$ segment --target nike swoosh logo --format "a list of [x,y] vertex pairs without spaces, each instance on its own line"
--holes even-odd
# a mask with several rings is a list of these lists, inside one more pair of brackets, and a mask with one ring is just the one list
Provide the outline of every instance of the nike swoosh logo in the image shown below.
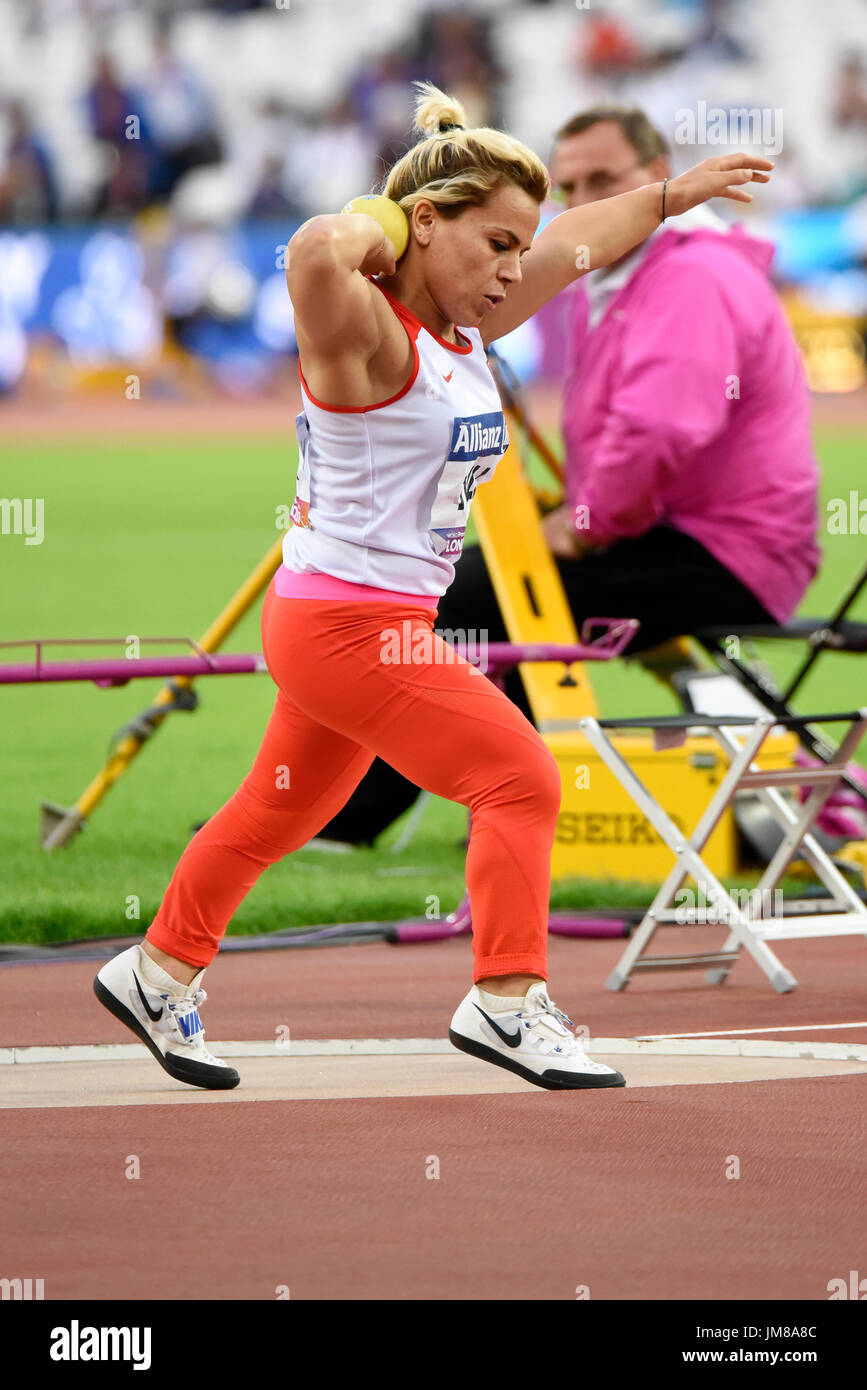
[[444,381],[448,383],[451,379],[453,375],[453,368],[446,377],[444,374],[443,377]]
[[142,989],[135,970],[133,974],[137,990],[142,1003],[150,1019],[155,1022],[159,1020],[162,1016],[164,1011],[162,1007],[157,1011],[154,1011],[149,1004]]
[[521,1043],[522,1035],[520,1027],[516,1033],[508,1033],[501,1028],[489,1015],[476,1004],[474,1005],[479,1011],[495,1032],[506,1045],[512,1048],[518,1047]]

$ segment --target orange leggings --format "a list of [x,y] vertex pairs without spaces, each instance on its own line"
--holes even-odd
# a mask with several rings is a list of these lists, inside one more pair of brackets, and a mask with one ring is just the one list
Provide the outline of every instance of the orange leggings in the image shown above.
[[[385,602],[282,598],[271,585],[262,612],[263,652],[279,691],[258,755],[237,791],[192,839],[182,856],[146,939],[191,966],[209,965],[233,914],[265,869],[315,836],[345,804],[377,754],[418,786],[470,808],[471,830],[465,868],[473,921],[474,982],[493,975],[528,973],[547,979],[547,938],[551,852],[562,791],[556,761],[534,727],[497,687],[432,631],[436,609]],[[406,621],[426,664],[414,661],[412,645],[401,647],[407,658],[399,663],[382,660],[386,629],[403,634]]]

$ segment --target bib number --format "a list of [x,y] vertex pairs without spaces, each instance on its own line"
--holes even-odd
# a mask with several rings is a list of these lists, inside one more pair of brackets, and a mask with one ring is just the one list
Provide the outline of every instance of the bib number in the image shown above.
[[290,519],[294,525],[313,529],[309,517],[310,495],[310,477],[308,451],[310,432],[306,415],[303,411],[297,416],[295,421],[299,450],[299,461],[296,480],[296,491],[290,514]]

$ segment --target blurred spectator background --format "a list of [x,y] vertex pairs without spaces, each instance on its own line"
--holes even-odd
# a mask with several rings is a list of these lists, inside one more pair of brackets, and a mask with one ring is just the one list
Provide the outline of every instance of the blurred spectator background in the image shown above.
[[[101,364],[195,359],[208,379],[226,391],[264,390],[295,348],[290,306],[283,287],[282,249],[299,222],[373,188],[408,144],[413,78],[428,78],[461,98],[472,123],[504,126],[548,158],[553,131],[584,107],[604,102],[641,106],[670,142],[677,170],[733,148],[752,148],[777,160],[775,177],[745,219],[779,246],[777,269],[817,389],[841,391],[864,381],[861,325],[867,313],[867,0],[825,0],[819,16],[808,0],[398,0],[14,0],[0,0],[0,337],[0,391],[13,391],[59,353],[82,372]],[[768,112],[778,148],[683,139],[683,112]],[[546,315],[511,345],[513,363],[524,378],[556,372],[556,352],[545,346],[556,316]],[[810,323],[837,324],[847,345],[833,371],[809,349]]]

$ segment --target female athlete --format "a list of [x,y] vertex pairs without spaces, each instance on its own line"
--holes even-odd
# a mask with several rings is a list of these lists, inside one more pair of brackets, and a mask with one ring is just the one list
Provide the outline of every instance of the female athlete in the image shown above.
[[680,177],[561,213],[534,237],[550,181],[540,158],[516,139],[489,128],[467,129],[461,105],[428,83],[417,83],[416,126],[422,137],[389,171],[383,190],[409,220],[409,243],[401,258],[378,220],[366,215],[317,215],[300,227],[287,246],[287,282],[295,314],[303,408],[296,420],[301,454],[293,519],[262,613],[263,650],[279,694],[255,762],[235,794],[189,842],[145,939],[103,966],[94,982],[98,998],[142,1040],[172,1077],[206,1088],[232,1088],[240,1075],[204,1046],[201,980],[237,907],[266,868],[313,838],[344,805],[376,755],[421,787],[466,806],[472,814],[466,868],[473,920],[473,983],[451,1020],[452,1044],[549,1090],[624,1086],[622,1074],[588,1058],[546,987],[551,852],[562,790],[556,761],[534,727],[505,695],[433,631],[439,600],[452,580],[475,488],[489,480],[508,445],[506,423],[484,348],[525,321],[584,271],[614,262],[647,237],[662,220],[716,196],[749,203],[745,182],[768,179],[769,161],[740,154],[707,160]]

